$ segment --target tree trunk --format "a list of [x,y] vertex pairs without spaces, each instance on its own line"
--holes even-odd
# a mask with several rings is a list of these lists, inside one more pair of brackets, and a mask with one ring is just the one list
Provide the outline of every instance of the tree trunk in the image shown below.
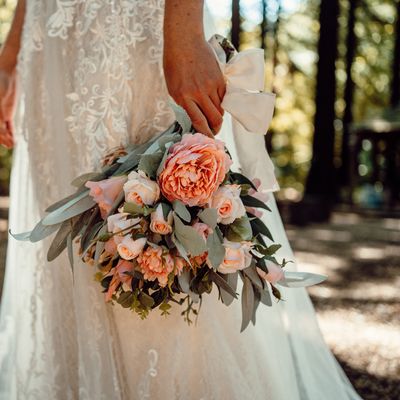
[[336,86],[335,71],[335,63],[337,54],[338,38],[338,30],[339,0],[321,0],[320,13],[320,36],[318,46],[318,54],[319,54],[316,90],[316,112],[314,122],[313,154],[311,166],[306,186],[306,194],[332,198],[335,193],[336,188],[334,162],[334,145],[335,131],[334,127],[335,113]]
[[232,16],[231,20],[232,24],[231,31],[231,41],[233,45],[234,45],[236,49],[239,49],[240,41],[241,24],[240,9],[240,0],[232,0]]
[[261,32],[261,45],[262,49],[266,50],[267,40],[268,27],[267,10],[267,0],[262,0],[262,13]]
[[394,107],[398,106],[400,102],[400,1],[397,1],[397,20],[395,30],[395,37],[394,54],[392,70],[392,85],[391,102],[391,106]]
[[348,0],[349,6],[347,26],[346,49],[346,82],[344,94],[345,108],[343,118],[343,130],[341,156],[340,185],[345,187],[348,183],[349,163],[349,154],[350,150],[349,141],[349,126],[353,120],[353,114],[352,110],[354,93],[354,82],[352,76],[352,67],[357,46],[354,26],[355,28],[355,17],[358,0]]

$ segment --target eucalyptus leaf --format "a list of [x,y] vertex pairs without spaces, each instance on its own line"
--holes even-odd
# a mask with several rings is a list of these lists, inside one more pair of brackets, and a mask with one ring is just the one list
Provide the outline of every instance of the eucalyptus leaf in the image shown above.
[[76,187],[80,187],[86,183],[87,181],[91,181],[95,182],[103,180],[105,177],[105,175],[101,173],[95,172],[89,172],[91,173],[86,173],[81,175],[74,179],[71,183],[71,185]]
[[88,195],[88,191],[84,191],[76,200],[70,202],[58,209],[52,212],[42,219],[42,225],[53,225],[67,220],[77,215],[81,214],[96,205],[93,199]]
[[11,232],[11,228],[8,233],[15,239],[19,241],[28,241],[30,240],[31,232],[32,231],[26,232],[15,234]]
[[103,225],[103,221],[102,221],[95,224],[87,231],[85,235],[82,239],[81,244],[83,252],[84,255],[92,245],[92,241],[96,236]]
[[67,246],[68,258],[69,260],[72,273],[73,273],[74,265],[73,245],[72,237],[71,233],[69,233],[67,237]]
[[178,281],[181,288],[184,293],[189,293],[190,289],[190,278],[191,280],[190,274],[190,270],[185,268],[178,277]]
[[243,273],[250,279],[255,286],[261,290],[265,289],[262,281],[256,270],[256,268],[252,265],[247,268],[243,269]]
[[254,326],[256,323],[256,316],[257,310],[261,300],[261,293],[257,290],[255,288],[254,293],[254,301],[253,312],[251,321]]
[[225,249],[218,236],[215,232],[210,233],[207,238],[208,258],[209,260],[214,269],[218,268],[222,262],[225,256]]
[[167,220],[168,218],[168,216],[172,209],[170,205],[166,203],[160,203],[162,210],[164,219]]
[[249,278],[245,275],[243,275],[243,286],[241,299],[242,301],[242,320],[241,333],[245,330],[249,324],[252,318],[254,306],[254,293],[253,286]]
[[271,233],[265,224],[258,218],[253,218],[255,219],[251,219],[250,222],[254,235],[261,234],[265,236],[272,241],[273,241],[273,238]]
[[185,248],[179,240],[178,240],[174,234],[170,236],[173,243],[174,243],[181,257],[184,258],[191,266],[190,260],[188,256],[188,254]]
[[158,177],[164,169],[165,164],[169,154],[169,149],[166,149],[162,158],[160,162],[156,172],[156,176]]
[[258,199],[249,195],[245,195],[247,196],[241,196],[241,199],[244,205],[249,207],[262,208],[266,210],[271,211],[271,210],[265,203]]
[[260,299],[261,303],[262,303],[267,306],[272,306],[272,301],[271,296],[267,285],[264,290],[260,291]]
[[146,154],[141,157],[138,166],[138,170],[145,172],[148,177],[154,179],[156,176],[158,168],[163,158],[163,153],[160,151],[150,154]]
[[234,289],[230,286],[224,278],[216,272],[212,270],[210,272],[210,276],[212,280],[218,287],[226,292],[231,296],[236,299],[238,296]]
[[248,185],[252,188],[257,191],[257,189],[252,181],[242,174],[235,172],[231,172],[230,175],[232,179],[236,182],[240,184],[244,184]]
[[199,218],[212,229],[213,229],[217,226],[218,212],[215,208],[205,208],[205,209],[201,211],[198,215]]
[[134,296],[132,292],[128,291],[128,292],[122,292],[118,298],[117,303],[118,303],[124,308],[130,308],[133,302],[134,298]]
[[181,219],[187,222],[191,222],[191,217],[190,213],[186,207],[183,203],[177,200],[173,201],[172,205],[175,212]]
[[253,233],[249,218],[247,216],[243,216],[243,217],[236,219],[233,223],[229,225],[229,228],[227,234],[227,239],[231,241],[238,242],[251,240],[253,237]]
[[171,107],[175,114],[176,119],[179,124],[182,128],[183,132],[190,132],[192,125],[192,123],[186,111],[172,100],[169,103]]
[[87,188],[83,188],[65,198],[60,200],[53,204],[48,207],[48,208],[44,210],[49,213],[54,211],[72,201],[78,198],[78,196],[82,195],[82,193],[86,192],[88,193],[89,192]]
[[42,240],[55,232],[59,229],[61,224],[49,225],[43,225],[41,220],[40,222],[36,224],[36,225],[32,231],[30,237],[30,241],[34,243]]
[[183,246],[188,253],[193,256],[197,256],[203,254],[207,249],[206,243],[202,237],[194,228],[190,226],[184,225],[180,218],[174,213],[175,235],[176,237]]
[[50,262],[59,256],[67,246],[67,236],[71,233],[72,227],[71,221],[67,220],[62,223],[60,227],[49,248],[47,255],[47,260]]
[[124,207],[123,211],[126,213],[132,214],[135,215],[143,215],[144,213],[144,208],[141,206],[135,203],[130,202],[126,202],[124,205]]
[[[236,294],[238,279],[238,272],[234,273],[219,275],[228,282],[227,283],[232,289]],[[221,298],[224,304],[228,306],[232,303],[235,298],[226,292],[226,291],[223,290],[219,293],[221,294]]]
[[151,308],[153,306],[155,302],[154,300],[151,296],[144,292],[140,292],[138,296],[138,299],[143,307],[147,308]]

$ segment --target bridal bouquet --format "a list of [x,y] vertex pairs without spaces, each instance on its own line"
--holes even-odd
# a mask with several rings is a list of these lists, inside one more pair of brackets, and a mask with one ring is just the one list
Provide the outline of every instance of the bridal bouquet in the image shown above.
[[[49,207],[46,215],[31,232],[15,235],[17,239],[37,242],[56,232],[48,251],[47,260],[52,261],[66,249],[72,266],[77,253],[85,263],[96,267],[95,277],[104,291],[106,301],[116,303],[137,313],[143,319],[153,310],[158,309],[166,316],[173,302],[183,306],[182,314],[188,323],[198,313],[203,295],[209,294],[215,287],[222,302],[228,306],[237,298],[238,278],[243,281],[241,297],[242,307],[242,331],[254,320],[259,303],[272,306],[271,296],[282,298],[276,284],[287,286],[303,286],[310,276],[282,272],[288,260],[278,260],[275,255],[280,247],[261,218],[263,211],[269,211],[262,193],[258,191],[259,182],[252,181],[242,174],[231,170],[232,161],[222,141],[192,131],[189,124],[177,123],[147,144],[117,148],[104,158],[102,172],[81,175],[71,183],[78,189],[74,194]],[[312,277],[312,283],[319,283]]]

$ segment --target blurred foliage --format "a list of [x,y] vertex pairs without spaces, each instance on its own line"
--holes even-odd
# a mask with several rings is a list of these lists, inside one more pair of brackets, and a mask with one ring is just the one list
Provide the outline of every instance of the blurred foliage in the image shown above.
[[[0,195],[8,194],[8,186],[11,163],[12,152],[6,149],[2,146],[0,146]],[[16,2],[15,0],[14,1],[0,0],[0,43],[3,43],[6,36],[9,30],[11,21],[12,20],[13,12]]]

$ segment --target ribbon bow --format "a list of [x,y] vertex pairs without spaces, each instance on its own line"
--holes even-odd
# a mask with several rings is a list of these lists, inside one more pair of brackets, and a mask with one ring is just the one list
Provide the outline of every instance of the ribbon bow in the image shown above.
[[264,52],[260,49],[252,49],[237,53],[227,62],[225,53],[220,43],[222,37],[218,35],[214,35],[209,42],[216,54],[221,69],[226,81],[226,93],[221,104],[224,109],[231,114],[233,118],[241,124],[247,131],[262,134],[266,133],[272,119],[275,100],[275,94],[263,92],[265,76],[264,75]]

